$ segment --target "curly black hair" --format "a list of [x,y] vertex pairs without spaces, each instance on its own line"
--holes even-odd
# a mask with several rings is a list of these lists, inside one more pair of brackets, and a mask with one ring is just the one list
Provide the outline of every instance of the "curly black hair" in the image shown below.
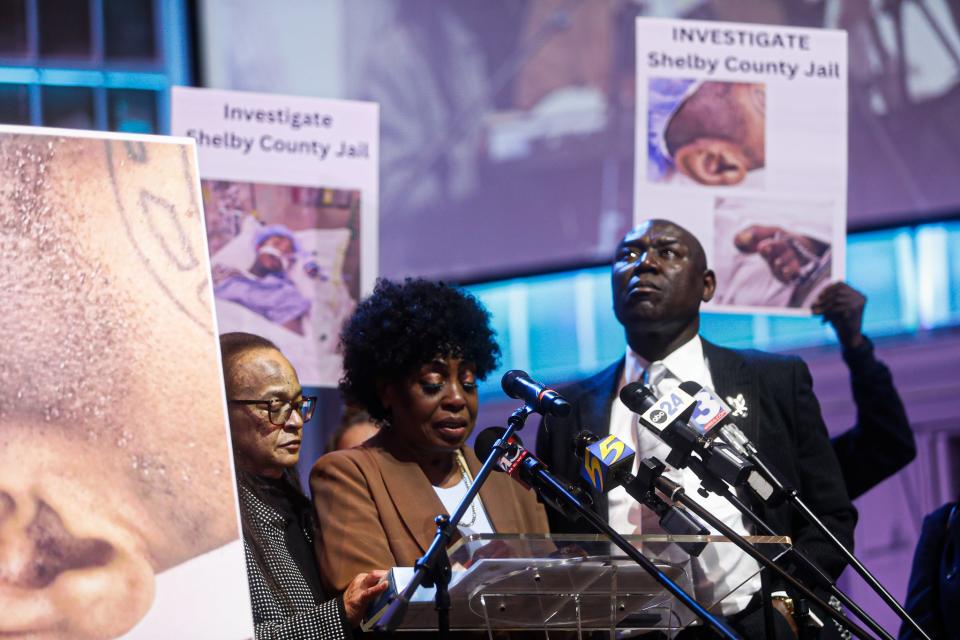
[[347,402],[363,406],[375,420],[381,421],[389,417],[377,393],[377,382],[399,380],[411,374],[438,355],[458,357],[475,364],[477,378],[484,379],[499,363],[500,350],[490,326],[490,314],[474,296],[445,283],[409,278],[402,283],[379,279],[372,294],[360,304],[341,332],[340,342],[344,372],[339,387]]

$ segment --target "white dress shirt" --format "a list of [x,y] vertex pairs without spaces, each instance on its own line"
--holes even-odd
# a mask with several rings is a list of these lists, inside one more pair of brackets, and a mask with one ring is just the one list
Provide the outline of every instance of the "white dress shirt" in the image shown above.
[[[742,610],[761,587],[758,563],[730,543],[712,543],[691,563],[696,599],[708,607],[725,594],[733,592],[721,602],[720,611],[727,616]],[[706,388],[713,389],[713,383],[699,335],[695,337],[661,360],[650,364],[628,347],[618,391],[631,382],[645,380],[661,395],[675,388],[683,381],[693,381]],[[640,459],[655,456],[664,462],[671,449],[651,431],[639,425],[637,417],[616,397],[612,405],[610,419],[610,432],[636,450],[634,473]],[[644,534],[664,533],[654,512],[638,503],[619,486],[608,494],[609,524],[621,534]],[[723,498],[711,493],[707,499],[695,493],[701,482],[690,469],[676,470],[668,466],[665,476],[682,485],[688,495],[740,534],[748,535],[746,519]],[[673,544],[659,558],[675,561],[686,559],[687,555]]]

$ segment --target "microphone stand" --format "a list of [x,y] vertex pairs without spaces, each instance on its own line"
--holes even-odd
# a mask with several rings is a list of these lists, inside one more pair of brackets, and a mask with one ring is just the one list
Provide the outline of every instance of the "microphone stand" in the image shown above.
[[[842,615],[794,577],[752,545],[743,537],[686,494],[683,487],[663,476],[664,464],[656,458],[647,458],[641,462],[639,474],[644,474],[640,484],[658,489],[673,501],[678,502],[712,526],[756,561],[781,577],[810,600],[822,608],[831,617],[858,637],[867,640],[873,640],[867,631]],[[878,627],[880,634],[886,638],[890,638],[883,629]]]
[[761,472],[766,479],[774,486],[776,491],[781,492],[792,506],[829,541],[832,546],[842,554],[847,561],[864,580],[884,601],[897,615],[902,621],[908,625],[925,640],[931,640],[928,635],[889,592],[842,542],[838,539],[820,519],[803,501],[795,488],[783,484],[778,475],[773,473],[763,461],[752,446],[745,447],[747,457]]
[[450,600],[448,588],[451,577],[451,569],[447,548],[459,523],[500,457],[505,453],[509,439],[522,427],[533,410],[528,404],[512,412],[506,431],[496,442],[454,513],[449,516],[441,514],[436,517],[437,531],[428,551],[415,563],[415,573],[408,585],[395,598],[375,626],[376,631],[393,633],[398,628],[406,614],[411,598],[421,585],[436,587],[435,605],[438,615],[438,632],[441,639],[449,638],[449,620]]
[[[870,573],[799,498],[795,489],[785,487],[760,459],[755,448],[738,429],[732,431],[729,427],[722,430],[737,450],[743,454],[743,459],[751,463],[780,494],[793,504],[841,553],[898,614],[906,622],[916,629],[925,640],[931,640]],[[765,523],[731,492],[723,478],[714,474],[709,467],[709,460],[689,455],[696,447],[697,436],[685,435],[682,430],[668,439],[663,436],[670,426],[661,430],[654,428],[658,435],[672,450],[666,461],[676,468],[689,467],[701,481],[699,492],[706,497],[708,489],[723,497],[748,519],[765,531],[773,533],[770,527]],[[837,588],[831,579],[824,574],[793,546],[790,554],[799,560],[799,569],[805,571],[853,611],[883,638],[892,640],[890,636],[858,606]],[[652,391],[638,385],[630,393],[641,392],[640,397],[623,401],[638,415],[650,405],[649,399],[654,397]],[[639,402],[641,406],[635,407],[633,401]],[[621,390],[621,399],[627,389]]]
[[731,640],[740,638],[717,618],[710,613],[691,596],[665,574],[652,562],[577,497],[568,487],[543,468],[542,463],[531,457],[523,462],[529,469],[531,484],[540,492],[551,492],[553,501],[567,504],[596,530],[608,536],[610,540],[676,598],[686,606],[706,624],[722,637]]
[[[710,534],[701,522],[680,507],[667,503],[649,486],[637,486],[638,480],[629,474],[624,474],[627,478],[619,478],[619,483],[631,497],[654,512],[659,518],[659,524],[669,534],[680,536],[705,536]],[[575,450],[582,465],[585,458],[585,449],[600,438],[588,431],[582,431],[575,438]],[[707,546],[707,542],[682,542],[676,544],[690,556],[699,556]],[[625,466],[631,466],[635,451],[617,461]],[[607,485],[599,489],[605,493],[618,485]],[[622,472],[613,473],[615,479]]]
[[[810,560],[794,547],[790,548],[789,557],[797,562],[796,569],[804,574],[808,579],[818,583],[852,611],[875,633],[885,640],[894,640],[892,636],[886,631],[858,605],[844,593],[838,589],[832,580],[827,576]],[[692,456],[685,461],[687,465],[702,482],[701,494],[705,496],[707,489],[724,498],[767,535],[775,536],[779,535],[771,527],[736,496],[725,483],[708,472],[700,458]],[[840,624],[844,626],[855,624],[813,594],[811,599],[821,607],[825,607],[825,612]],[[701,517],[702,508],[698,503],[696,510],[688,504],[693,501],[678,486],[683,496],[682,504]],[[713,526],[727,537],[732,537],[711,521],[705,518]],[[809,589],[797,587],[806,596]],[[795,586],[796,579],[791,576],[790,584]],[[656,464],[663,465],[659,460],[653,458]],[[673,483],[661,476],[662,481]],[[671,493],[661,489],[667,496]]]

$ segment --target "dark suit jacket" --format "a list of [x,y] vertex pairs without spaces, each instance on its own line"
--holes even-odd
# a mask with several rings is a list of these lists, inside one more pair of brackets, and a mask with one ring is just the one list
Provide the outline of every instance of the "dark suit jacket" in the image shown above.
[[[917,623],[932,638],[960,638],[960,544],[960,514],[955,503],[949,503],[926,516],[915,552],[906,598],[905,609]],[[899,632],[899,640],[913,640],[920,636],[904,623]]]
[[[741,351],[722,348],[703,340],[703,347],[717,394],[723,398],[742,394],[747,406],[747,416],[734,419],[746,435],[790,484],[797,488],[807,504],[848,548],[852,548],[856,513],[847,495],[841,473],[823,421],[808,369],[802,359],[750,350]],[[623,365],[622,359],[594,376],[561,391],[573,406],[570,416],[563,418],[548,417],[542,420],[538,434],[537,455],[556,473],[570,480],[578,480],[580,464],[571,447],[572,437],[583,428],[600,435],[608,435],[611,406],[617,392]],[[841,573],[846,563],[821,535],[787,504],[772,509],[755,503],[756,512],[777,532],[791,537],[795,545],[819,564],[824,571],[835,578]],[[548,513],[552,533],[579,533],[588,531],[583,521],[571,522],[552,510]],[[608,505],[604,496],[597,496],[596,509],[601,516],[608,517]]]
[[[436,533],[435,517],[446,511],[429,480],[415,461],[397,459],[388,447],[388,434],[381,432],[356,448],[333,452],[321,457],[312,469],[310,483],[318,521],[317,556],[324,588],[332,593],[342,592],[353,577],[360,572],[411,565],[426,552]],[[548,533],[546,516],[534,493],[504,474],[492,473],[478,492],[491,524],[497,533]],[[473,475],[479,471],[481,463],[469,447],[463,447],[462,452]]]

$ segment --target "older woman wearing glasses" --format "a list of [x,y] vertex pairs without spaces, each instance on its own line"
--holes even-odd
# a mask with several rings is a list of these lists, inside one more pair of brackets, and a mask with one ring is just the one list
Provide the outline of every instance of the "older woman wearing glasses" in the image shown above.
[[246,333],[229,333],[221,336],[220,342],[239,495],[241,518],[256,638],[350,638],[351,627],[357,626],[370,601],[387,587],[386,583],[377,583],[384,572],[374,571],[354,576],[341,596],[328,600],[322,590],[313,547],[314,526],[311,503],[302,493],[294,468],[298,460],[303,426],[312,416],[316,398],[304,396],[295,370],[275,345],[263,338]]

